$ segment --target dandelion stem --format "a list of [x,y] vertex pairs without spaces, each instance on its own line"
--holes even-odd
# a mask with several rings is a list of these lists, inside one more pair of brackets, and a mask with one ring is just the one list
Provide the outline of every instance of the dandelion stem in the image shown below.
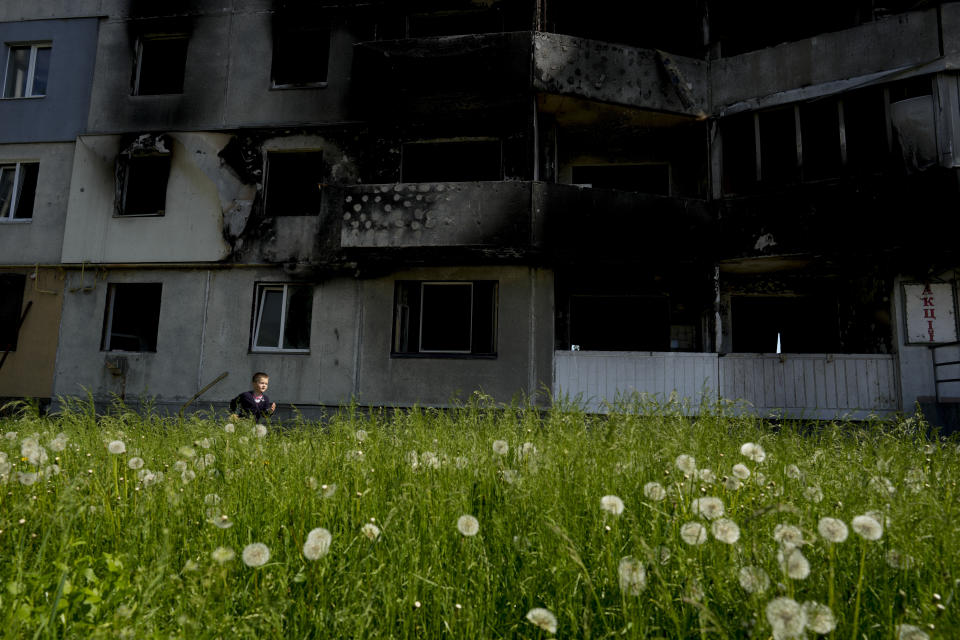
[[860,611],[861,595],[864,572],[865,561],[866,543],[861,540],[861,554],[858,581],[856,591],[851,640],[856,640],[858,632],[859,615]]

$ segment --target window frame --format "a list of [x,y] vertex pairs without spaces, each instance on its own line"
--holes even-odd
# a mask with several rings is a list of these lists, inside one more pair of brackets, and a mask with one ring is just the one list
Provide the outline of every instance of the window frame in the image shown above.
[[[170,173],[172,169],[172,151],[170,152],[149,152],[122,154],[119,160],[121,167],[119,178],[122,182],[118,194],[120,200],[115,210],[114,218],[122,218],[164,217],[166,213],[166,192],[169,185]],[[130,174],[133,169],[132,165],[139,159],[149,157],[165,157],[168,163],[164,185],[164,199],[162,207],[152,212],[127,213],[128,192],[130,184]]]
[[[289,287],[302,287],[311,289],[311,315],[308,328],[312,328],[314,286],[308,283],[287,282],[283,283],[273,282],[260,282],[255,284],[253,312],[249,353],[258,353],[310,354],[310,348],[286,348],[282,346],[285,338],[287,313],[289,309]],[[282,290],[280,324],[277,347],[271,347],[258,345],[265,302],[267,292]],[[308,336],[308,345],[311,338]]]
[[[162,282],[114,282],[107,285],[107,296],[104,313],[104,318],[100,350],[104,352],[139,353],[157,353],[159,344],[159,326],[161,317],[163,288]],[[144,286],[146,285],[157,285],[159,299],[157,303],[157,327],[152,350],[134,350],[114,348],[112,344],[113,340],[113,327],[115,319],[116,300],[118,287],[123,286]]]
[[[190,36],[186,33],[150,33],[137,36],[133,72],[131,92],[131,96],[161,96],[182,95],[184,91],[184,86],[186,79],[186,62],[189,51],[189,44]],[[143,93],[141,87],[141,78],[144,55],[143,50],[145,42],[169,41],[170,40],[185,40],[184,62],[181,77],[180,90],[176,92],[157,92]]]
[[[21,193],[23,186],[24,174],[22,170],[22,165],[37,165],[38,177],[39,175],[39,161],[20,161],[10,162],[0,161],[0,180],[2,180],[2,174],[4,170],[14,169],[14,186],[11,198],[11,203],[7,215],[0,215],[0,224],[21,223],[30,223],[33,219],[33,210],[32,208],[30,217],[16,217],[16,213],[21,201]],[[39,179],[37,184],[34,188],[33,198],[35,207],[36,192],[36,188],[39,184]]]
[[[393,326],[391,342],[391,357],[406,358],[447,358],[494,359],[498,357],[499,319],[499,280],[396,280],[394,287],[393,314]],[[468,334],[470,349],[424,349],[423,344],[424,316],[424,289],[433,286],[464,286],[469,284],[470,292],[469,329]],[[477,304],[483,300],[477,296],[491,295],[489,302],[491,314],[489,339],[490,351],[473,350],[478,339],[476,322],[487,305]],[[416,332],[416,350],[401,350],[404,335],[408,336],[412,331]],[[417,297],[414,311],[410,303],[401,301],[403,291],[408,291],[416,289]],[[411,317],[416,312],[416,318]]]
[[[321,213],[323,196],[321,185],[326,186],[326,174],[325,155],[323,149],[315,148],[296,148],[292,149],[263,149],[263,212],[266,217],[316,216]],[[293,158],[299,155],[302,159],[311,156],[319,159],[319,164],[321,168],[320,180],[316,184],[318,190],[321,194],[318,199],[316,211],[305,213],[278,213],[278,205],[274,204],[276,197],[271,197],[271,191],[277,191],[278,187],[285,186],[276,184],[282,179],[272,178],[271,174],[277,168],[272,166],[280,155],[287,159]]]
[[[33,87],[35,78],[37,53],[39,49],[51,49],[51,60],[52,58],[52,40],[32,43],[7,43],[7,55],[4,66],[3,79],[3,92],[2,99],[9,99],[13,100],[46,97],[47,93],[37,94],[33,94]],[[30,48],[27,76],[25,86],[25,95],[19,96],[6,96],[8,75],[10,68],[10,59],[15,49],[25,49]],[[49,74],[47,79],[49,83]]]
[[[325,88],[329,85],[331,51],[333,40],[333,28],[332,21],[328,18],[317,24],[297,24],[288,18],[281,23],[275,25],[272,31],[272,42],[270,72],[270,90],[310,89]],[[280,39],[293,37],[306,38],[320,36],[326,40],[326,52],[324,79],[310,82],[291,82],[285,83],[277,82],[277,67],[282,65],[285,57],[283,50],[284,42]]]

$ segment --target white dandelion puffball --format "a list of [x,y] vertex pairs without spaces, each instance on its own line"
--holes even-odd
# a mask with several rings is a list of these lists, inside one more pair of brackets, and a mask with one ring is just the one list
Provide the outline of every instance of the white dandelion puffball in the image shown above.
[[173,465],[173,470],[176,472],[181,473],[187,470],[187,463],[182,460],[177,460]]
[[224,426],[224,431],[227,433],[234,433],[235,431],[235,425],[232,423],[226,423]]
[[868,484],[871,489],[881,494],[885,494],[892,495],[896,493],[896,488],[889,478],[882,476],[873,476],[870,480]]
[[28,463],[34,466],[38,466],[44,463],[48,460],[48,455],[46,449],[38,443],[40,442],[35,438],[26,438],[21,445],[21,457],[26,458]]
[[209,449],[211,446],[211,442],[209,438],[203,438],[197,443],[201,448],[205,449]]
[[866,540],[872,541],[879,540],[883,534],[883,527],[877,519],[869,515],[859,515],[852,518],[851,526],[856,533]]
[[806,628],[811,631],[817,634],[823,635],[831,633],[836,628],[836,619],[830,607],[826,605],[812,601],[807,601],[803,603],[803,608],[807,618]]
[[65,434],[60,434],[48,443],[48,448],[55,452],[59,452],[63,451],[66,447],[67,443],[67,438]]
[[538,607],[528,611],[526,618],[530,623],[551,634],[555,634],[558,626],[557,619],[548,609]]
[[631,556],[626,556],[621,559],[618,566],[619,583],[621,591],[630,596],[639,596],[641,592],[645,589],[647,582],[645,567],[641,561]]
[[660,483],[653,481],[655,482],[649,482],[644,485],[643,490],[644,495],[649,499],[655,501],[663,501],[666,497],[666,491]]
[[810,573],[810,566],[808,561],[799,549],[794,549],[785,558],[783,564],[783,568],[788,577],[794,580],[802,580],[807,578]]
[[19,483],[25,486],[29,486],[35,484],[40,477],[38,473],[34,472],[17,472],[16,477]]
[[211,518],[212,523],[219,529],[227,529],[233,526],[233,523],[229,516],[225,514],[218,515],[220,516],[215,515],[215,516]]
[[477,535],[479,531],[479,521],[473,515],[461,515],[458,519],[456,525],[459,532],[464,536],[468,537]]
[[204,495],[204,504],[210,506],[214,506],[220,504],[222,500],[219,495],[214,493]]
[[317,560],[328,553],[332,539],[332,535],[328,529],[322,528],[316,528],[310,531],[304,544],[302,549],[304,557],[312,561]]
[[18,434],[14,431],[9,431],[4,434],[4,438],[9,441],[17,440],[16,439]]
[[750,477],[750,472],[749,468],[745,465],[741,463],[736,463],[732,468],[732,475],[741,480],[745,480]]
[[107,446],[109,453],[117,455],[122,454],[126,452],[126,447],[123,441],[119,440],[114,440],[109,442]]
[[420,456],[420,461],[423,466],[433,469],[440,469],[441,465],[441,460],[434,452],[428,451],[424,451]]
[[254,429],[255,429],[255,435],[260,438],[266,437],[268,430],[266,426],[262,424],[257,424]]
[[365,523],[361,529],[361,533],[365,536],[370,540],[375,540],[381,535],[381,530],[375,524],[369,523]]
[[257,567],[262,566],[268,562],[270,558],[270,550],[265,544],[257,542],[245,546],[242,552],[242,559],[245,565],[249,567]]
[[741,568],[738,574],[738,579],[742,588],[749,593],[762,593],[770,587],[770,580],[768,575],[762,568],[754,566],[746,566]]
[[888,566],[896,570],[907,570],[912,568],[915,564],[914,558],[908,554],[904,554],[895,549],[889,549],[885,556],[885,560]]
[[736,491],[743,487],[742,482],[737,478],[732,476],[728,477],[724,481],[724,487],[729,491]]
[[516,451],[516,458],[518,462],[521,462],[536,455],[537,451],[535,445],[531,442],[524,442]]
[[364,442],[367,438],[368,434],[366,430],[362,429],[357,429],[355,433],[355,437],[358,442]]
[[763,462],[766,458],[766,454],[762,446],[758,444],[750,442],[747,442],[741,446],[740,451],[742,455],[755,462]]
[[698,522],[688,522],[680,527],[680,536],[683,541],[689,545],[699,545],[705,543],[707,539],[707,530],[703,525]]
[[793,525],[779,524],[774,527],[773,537],[775,541],[779,543],[782,548],[791,549],[805,544],[802,531],[797,527]]
[[840,543],[845,541],[848,536],[848,526],[841,520],[830,517],[823,517],[818,524],[818,531],[825,540],[832,543]]
[[504,456],[508,454],[509,448],[508,443],[504,440],[495,440],[492,444],[492,448],[494,452],[498,455]]
[[144,465],[144,460],[139,457],[133,457],[128,460],[127,466],[133,470],[137,470],[141,469]]
[[234,559],[236,554],[232,549],[223,546],[215,548],[211,553],[211,559],[218,564],[224,564]]
[[680,454],[675,460],[675,466],[682,472],[686,474],[693,475],[697,470],[695,457],[687,454]]
[[897,636],[897,640],[929,640],[929,635],[918,627],[907,624],[903,624],[896,627]]
[[183,484],[188,484],[196,478],[196,474],[192,469],[187,469],[181,473],[181,479]]
[[824,496],[823,492],[819,485],[812,485],[804,488],[804,497],[808,500],[815,503],[819,503],[823,500]]
[[715,539],[726,544],[734,544],[740,539],[740,530],[737,524],[732,520],[725,518],[721,518],[714,521],[711,526],[711,531]]
[[700,481],[706,484],[713,484],[717,479],[715,474],[710,468],[706,468],[698,470],[697,474]]
[[716,497],[709,496],[707,497],[697,498],[692,501],[691,508],[693,514],[704,517],[710,520],[714,520],[723,516],[725,512],[723,503],[721,499]]
[[178,451],[179,455],[185,458],[192,458],[196,456],[196,451],[192,447],[184,445],[179,448]]
[[766,607],[766,617],[773,630],[774,638],[785,638],[802,637],[807,621],[807,616],[802,606],[793,599],[785,597],[779,597],[769,602]]
[[801,475],[801,472],[798,466],[794,464],[788,464],[784,469],[784,473],[786,477],[793,479],[800,479]]
[[622,514],[625,508],[623,501],[618,496],[612,495],[606,495],[600,498],[600,505],[601,509],[613,515],[618,516]]
[[337,488],[336,484],[325,484],[321,486],[322,494],[324,498],[332,498],[336,494]]

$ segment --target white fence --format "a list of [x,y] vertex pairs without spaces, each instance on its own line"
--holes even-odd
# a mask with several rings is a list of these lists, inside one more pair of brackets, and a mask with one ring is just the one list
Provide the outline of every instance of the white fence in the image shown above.
[[661,352],[556,351],[554,362],[554,393],[578,401],[591,411],[605,411],[606,406],[637,393],[663,401],[673,395],[695,412],[704,401],[709,406],[719,399],[742,401],[744,407],[759,414],[826,419],[838,417],[863,418],[871,414],[886,415],[900,410],[899,389],[895,355],[825,354],[729,354]]

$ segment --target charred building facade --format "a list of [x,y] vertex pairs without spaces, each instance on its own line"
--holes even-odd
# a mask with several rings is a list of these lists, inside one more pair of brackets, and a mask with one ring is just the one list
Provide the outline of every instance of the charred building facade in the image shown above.
[[960,3],[843,0],[790,20],[771,14],[770,3],[692,0],[644,7],[645,21],[630,20],[634,7],[613,0],[227,1],[43,0],[0,6],[4,93],[0,105],[0,329],[6,360],[0,368],[1,395],[53,398],[90,392],[97,400],[148,398],[175,411],[216,380],[192,406],[223,406],[257,370],[269,371],[277,398],[305,413],[354,400],[363,405],[445,405],[478,389],[498,399],[578,397],[592,409],[635,392],[711,403],[719,398],[747,400],[757,411],[812,417],[910,412],[918,400],[933,409],[960,397],[957,333],[956,284],[960,149]]

